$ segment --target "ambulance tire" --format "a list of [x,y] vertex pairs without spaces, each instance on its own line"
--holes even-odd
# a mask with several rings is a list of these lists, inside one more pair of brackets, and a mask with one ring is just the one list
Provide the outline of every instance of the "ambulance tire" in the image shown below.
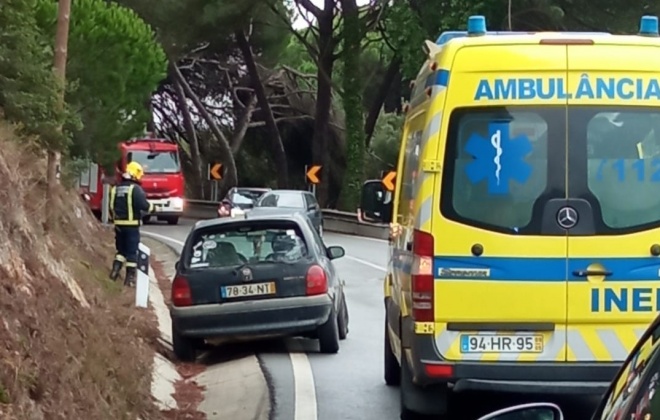
[[399,386],[401,381],[401,368],[392,349],[390,337],[388,332],[387,321],[386,319],[385,323],[384,346],[384,377],[386,385],[391,386]]
[[422,388],[414,384],[412,378],[412,373],[405,358],[402,354],[401,369],[400,402],[401,406],[400,417],[401,420],[436,420],[438,417],[447,415],[449,390],[447,385],[435,385]]
[[147,224],[150,223],[151,219],[151,216],[143,216],[142,218],[142,222],[143,224]]
[[177,225],[179,221],[179,217],[175,216],[171,217],[166,218],[167,223],[170,225]]

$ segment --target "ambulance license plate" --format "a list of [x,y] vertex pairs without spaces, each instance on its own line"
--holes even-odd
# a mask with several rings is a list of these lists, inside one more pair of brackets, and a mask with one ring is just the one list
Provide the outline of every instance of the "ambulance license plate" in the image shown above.
[[477,334],[473,335],[461,335],[460,340],[460,349],[461,353],[542,353],[544,349],[544,337],[540,334],[528,334],[524,335],[506,334]]

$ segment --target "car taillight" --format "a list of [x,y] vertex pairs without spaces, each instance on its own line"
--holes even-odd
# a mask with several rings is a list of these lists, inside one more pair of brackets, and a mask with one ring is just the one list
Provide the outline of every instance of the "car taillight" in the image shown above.
[[176,276],[172,284],[171,293],[171,301],[173,305],[179,307],[188,306],[192,306],[192,299],[190,286],[188,280],[184,277],[180,276]]
[[426,232],[415,230],[413,234],[413,242],[412,246],[413,260],[411,275],[412,301],[412,317],[417,322],[434,322],[434,281],[433,270],[434,240],[432,235]]
[[325,272],[323,268],[317,265],[313,265],[308,269],[306,277],[306,295],[317,295],[327,293],[328,289],[327,277]]

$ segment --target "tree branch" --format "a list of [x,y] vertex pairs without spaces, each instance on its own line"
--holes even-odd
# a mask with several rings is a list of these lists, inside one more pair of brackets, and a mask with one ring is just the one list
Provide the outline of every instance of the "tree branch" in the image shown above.
[[315,5],[309,0],[295,0],[296,5],[304,7],[306,10],[318,19],[323,12],[319,7]]

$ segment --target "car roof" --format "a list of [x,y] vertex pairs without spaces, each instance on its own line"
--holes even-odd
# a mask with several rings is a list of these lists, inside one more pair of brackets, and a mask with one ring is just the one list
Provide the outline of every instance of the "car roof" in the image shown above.
[[308,191],[303,190],[285,189],[278,189],[274,190],[271,190],[267,192],[270,194],[275,193],[294,194],[312,194]]
[[234,187],[233,190],[244,191],[253,191],[266,192],[271,191],[271,188],[261,187]]
[[246,221],[275,221],[273,222],[282,221],[293,221],[301,225],[306,226],[306,222],[305,217],[299,213],[295,212],[284,214],[277,213],[265,214],[267,213],[252,215],[248,211],[245,218],[218,218],[202,220],[196,222],[192,229],[194,231],[210,227],[220,226],[243,223]]

